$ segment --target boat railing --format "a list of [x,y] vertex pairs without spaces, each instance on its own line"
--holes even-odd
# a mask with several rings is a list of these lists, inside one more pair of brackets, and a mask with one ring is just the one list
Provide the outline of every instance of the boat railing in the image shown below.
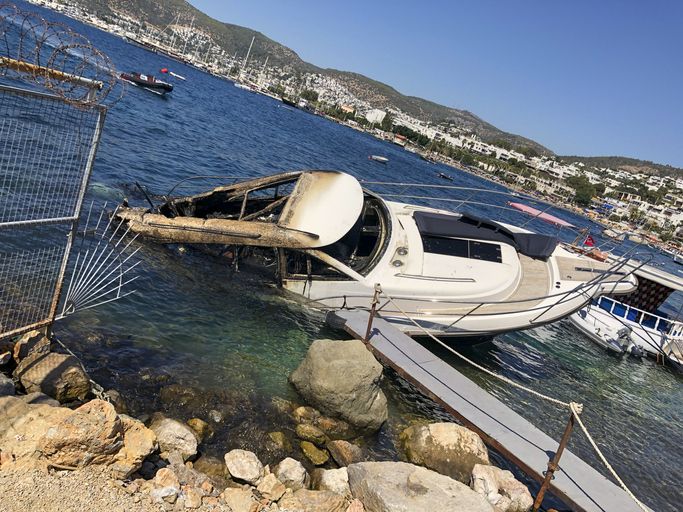
[[662,332],[666,334],[670,337],[683,337],[683,322],[670,319],[666,317],[649,312],[628,304],[619,301],[613,297],[601,296],[594,302],[599,307],[614,316],[639,325],[652,330]]
[[[539,320],[557,306],[573,301],[578,297],[584,297],[582,304],[589,302],[593,294],[588,292],[607,281],[610,276],[619,276],[618,281],[608,281],[614,286],[628,278],[637,268],[629,268],[629,272],[624,273],[620,270],[630,261],[625,259],[620,261],[608,270],[568,291],[529,298],[521,299],[493,301],[474,301],[416,297],[412,296],[392,295],[394,300],[408,301],[429,304],[446,304],[458,307],[467,307],[468,309],[461,314],[450,324],[441,330],[446,331],[464,319],[470,316],[477,316],[477,311],[486,306],[507,305],[519,305],[518,309],[499,311],[492,311],[478,314],[489,316],[505,315],[522,311],[539,313],[529,324],[544,323]],[[349,299],[363,299],[363,301],[372,299],[373,294],[345,294],[317,298],[307,301],[308,305],[318,304],[318,309],[340,309],[336,307],[324,307],[323,302],[334,300],[343,301],[342,309],[346,307]],[[377,312],[394,313],[400,312],[387,309],[391,301],[387,301],[377,308]],[[417,309],[412,311],[403,311],[411,316],[424,316],[428,312]],[[549,299],[559,299],[551,304],[544,303]],[[367,306],[352,306],[357,309],[367,309]],[[428,316],[434,316],[439,313],[430,312]]]

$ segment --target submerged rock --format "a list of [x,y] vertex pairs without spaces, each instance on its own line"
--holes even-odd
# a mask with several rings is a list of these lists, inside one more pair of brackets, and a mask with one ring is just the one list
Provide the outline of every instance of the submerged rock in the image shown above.
[[320,447],[324,446],[328,439],[328,438],[324,432],[315,426],[310,424],[298,424],[295,431],[298,438],[305,441],[308,441]]
[[273,470],[273,472],[278,479],[288,488],[295,490],[308,487],[310,481],[308,473],[302,464],[294,459],[287,457],[280,462]]
[[269,438],[275,448],[285,452],[288,452],[292,450],[292,446],[289,440],[284,433],[279,431],[267,433]]
[[349,484],[353,497],[359,499],[364,505],[366,510],[376,512],[436,511],[447,510],[451,512],[494,512],[493,508],[485,498],[460,482],[425,468],[402,462],[364,462],[350,465],[348,469]]
[[370,431],[376,431],[386,421],[388,414],[386,397],[379,387],[382,376],[382,366],[374,358],[361,341],[316,340],[311,345],[303,362],[290,376],[290,380],[302,396],[315,407],[329,415],[337,416],[357,427]]
[[13,374],[20,380],[27,393],[38,391],[42,392],[56,399],[61,403],[68,403],[85,399],[91,389],[91,383],[89,378],[82,368],[79,362],[74,356],[55,353],[42,354],[38,353],[33,353],[21,361]]
[[249,451],[238,449],[234,449],[224,455],[225,463],[230,474],[234,479],[246,482],[255,486],[260,481],[264,474],[264,468],[262,464],[254,453]]
[[339,466],[347,466],[353,463],[364,461],[364,455],[361,448],[345,440],[334,440],[327,443],[326,447],[332,457]]
[[464,483],[469,483],[473,468],[477,464],[489,465],[488,451],[480,437],[475,433],[466,428],[454,423],[433,423],[425,425],[414,425],[404,430],[400,436],[400,440],[407,457],[410,462],[421,465]]
[[303,453],[310,462],[317,466],[325,464],[329,459],[329,454],[324,450],[319,449],[312,443],[308,441],[303,441],[299,444]]
[[190,427],[176,420],[165,417],[157,412],[152,418],[149,427],[156,435],[161,453],[161,457],[167,459],[172,452],[178,452],[185,461],[194,456],[197,452],[197,440],[195,435]]
[[197,438],[200,443],[207,438],[211,437],[213,432],[209,424],[203,420],[199,418],[192,418],[186,422],[195,433]]
[[528,512],[531,508],[533,504],[533,499],[529,491],[525,485],[518,481],[510,471],[491,466],[476,464],[472,472],[471,481],[470,485],[473,490],[484,496],[497,512]]

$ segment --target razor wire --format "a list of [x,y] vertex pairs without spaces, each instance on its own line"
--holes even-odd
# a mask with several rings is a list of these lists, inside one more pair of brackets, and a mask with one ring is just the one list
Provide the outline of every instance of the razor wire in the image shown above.
[[86,37],[76,32],[65,24],[46,20],[38,12],[25,11],[12,4],[0,3],[0,77],[4,76],[17,79],[34,84],[73,104],[82,105],[94,105],[101,104],[114,88],[117,82],[115,68],[108,56],[94,47]]

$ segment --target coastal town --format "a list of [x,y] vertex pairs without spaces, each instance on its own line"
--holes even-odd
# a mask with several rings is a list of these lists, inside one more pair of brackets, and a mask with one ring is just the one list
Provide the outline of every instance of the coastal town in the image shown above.
[[[683,175],[674,173],[663,175],[616,168],[591,166],[579,161],[565,161],[553,155],[541,154],[531,147],[515,147],[504,141],[484,141],[474,133],[451,122],[429,123],[392,106],[378,105],[357,97],[338,79],[318,73],[295,73],[291,69],[268,65],[268,56],[261,63],[249,58],[250,47],[229,55],[206,33],[179,17],[166,27],[157,27],[120,12],[103,18],[65,1],[30,0],[35,3],[52,9],[121,37],[129,41],[220,77],[226,78],[255,93],[262,93],[279,100],[288,98],[292,105],[398,145],[431,161],[459,168],[502,184],[520,193],[525,193],[583,214],[604,225],[610,238],[628,238],[637,243],[646,243],[673,252],[679,251],[683,242]],[[259,40],[252,40],[252,45],[259,45]]]

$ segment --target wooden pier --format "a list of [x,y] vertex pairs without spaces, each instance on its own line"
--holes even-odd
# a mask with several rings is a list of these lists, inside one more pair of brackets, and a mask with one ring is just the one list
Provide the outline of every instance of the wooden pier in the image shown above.
[[[498,452],[539,483],[543,481],[548,462],[558,448],[558,443],[459,372],[392,325],[379,317],[374,317],[368,346],[377,357],[428,396],[441,405],[464,425],[478,433],[487,445]],[[550,492],[574,510],[595,512],[642,512],[641,508],[619,487],[568,450],[564,450],[558,469],[550,483]],[[365,340],[369,317],[368,311],[343,310],[328,313],[328,322],[334,327],[343,329],[357,339]]]

